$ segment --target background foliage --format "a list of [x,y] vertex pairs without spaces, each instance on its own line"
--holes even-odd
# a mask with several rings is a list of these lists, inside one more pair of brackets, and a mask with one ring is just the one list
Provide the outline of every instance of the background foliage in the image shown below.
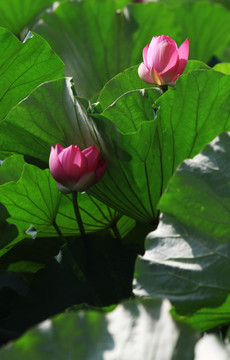
[[[3,161],[0,167],[0,326],[1,344],[17,339],[0,350],[2,359],[38,358],[125,359],[213,359],[228,359],[229,355],[230,284],[228,278],[230,254],[229,244],[230,122],[230,50],[230,10],[228,1],[196,1],[182,0],[135,3],[125,0],[42,1],[22,0],[1,0],[0,7],[0,90],[0,157]],[[86,193],[79,194],[79,204],[90,248],[87,257],[74,215],[71,196],[60,194],[48,169],[50,146],[58,143],[65,146],[76,143],[82,149],[94,144],[99,148],[107,162],[107,170],[103,179]],[[142,82],[136,71],[142,59],[142,49],[155,35],[167,34],[180,45],[188,36],[190,43],[190,57],[184,73],[177,81],[176,86],[163,93],[161,89]],[[62,247],[57,232],[57,225],[66,241],[66,245]]]

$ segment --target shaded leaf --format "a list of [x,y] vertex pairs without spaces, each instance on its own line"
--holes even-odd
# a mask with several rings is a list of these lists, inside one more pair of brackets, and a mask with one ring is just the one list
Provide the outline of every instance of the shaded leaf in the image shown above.
[[[75,304],[88,303],[90,299],[92,291],[89,287],[88,283],[84,283],[74,276],[73,272],[70,271],[69,268],[57,263],[57,261],[53,260],[43,269],[34,274],[30,285],[26,294],[20,295],[9,289],[2,289],[6,291],[1,293],[1,305],[0,303],[1,319],[0,333],[1,335],[0,342],[1,344],[21,335],[28,328],[47,318],[56,314]],[[14,273],[18,276],[22,276],[20,274]]]
[[0,249],[1,249],[8,246],[18,235],[18,231],[16,226],[13,225],[8,223],[7,220],[10,216],[5,207],[0,202]]
[[8,270],[0,270],[0,289],[1,289],[5,287],[12,289],[18,293],[22,295],[24,295],[26,294],[28,289],[28,285],[23,277],[19,274],[15,272]]
[[57,238],[50,238],[46,237],[40,238],[38,237],[34,239],[28,238],[22,239],[16,246],[12,246],[8,251],[8,252],[1,256],[0,265],[1,269],[11,269],[13,263],[13,271],[20,272],[27,272],[36,271],[40,265],[43,267],[48,263],[58,254],[60,246]]
[[20,272],[27,272],[34,273],[41,269],[45,267],[45,265],[40,263],[36,263],[31,261],[19,261],[17,262],[11,263],[8,268],[9,271]]
[[[196,310],[209,307],[216,307],[215,321],[211,310],[209,314],[213,325],[220,325],[222,321],[226,322],[221,315],[221,308],[216,308],[224,302],[229,293],[230,285],[228,274],[230,266],[229,255],[230,250],[229,235],[229,215],[230,209],[229,204],[230,194],[229,183],[230,169],[229,165],[230,143],[230,133],[223,133],[211,143],[205,147],[203,151],[192,160],[185,160],[177,170],[170,182],[166,192],[162,197],[158,207],[163,213],[158,229],[148,235],[146,245],[146,252],[143,258],[139,258],[136,265],[136,292],[150,296],[166,296],[171,300],[180,315],[189,315]],[[199,321],[199,317],[195,317],[192,325],[196,326],[195,320]],[[220,309],[220,316],[217,315]]]
[[27,98],[12,110],[5,120],[1,121],[1,134],[0,143],[2,151],[24,154],[43,162],[48,166],[48,162],[51,144],[59,143],[65,146],[76,144],[83,149],[90,145],[94,145],[96,136],[94,127],[80,102],[73,97],[72,86],[70,79],[61,79],[52,82],[48,82],[40,86]]
[[[166,300],[162,303],[158,300],[153,301],[135,302],[128,302],[118,306],[112,313],[105,314],[94,311],[71,313],[64,314],[48,320],[31,330],[20,339],[0,352],[3,360],[10,356],[12,360],[22,358],[26,355],[31,357],[35,355],[37,359],[50,359],[50,357],[55,357],[55,359],[63,359],[68,356],[71,359],[98,359],[113,360],[117,359],[122,360],[130,357],[135,360],[153,358],[157,360],[182,359],[193,359],[193,348],[196,337],[189,329],[180,326],[173,322],[169,314],[169,304]],[[183,350],[186,343],[186,352]]]
[[230,297],[228,296],[225,302],[219,306],[210,308],[206,307],[203,307],[192,313],[185,315],[180,315],[173,309],[171,313],[175,319],[179,321],[190,325],[194,328],[202,332],[206,331],[210,329],[213,329],[220,324],[223,326],[229,324],[230,320]]

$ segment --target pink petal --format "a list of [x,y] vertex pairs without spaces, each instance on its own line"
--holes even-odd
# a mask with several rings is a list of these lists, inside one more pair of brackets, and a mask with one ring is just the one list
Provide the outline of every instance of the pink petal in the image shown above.
[[138,74],[143,81],[150,84],[156,84],[153,79],[152,79],[150,70],[145,66],[143,62],[142,62],[139,67],[138,70]]
[[160,42],[165,40],[172,44],[175,48],[176,49],[178,49],[176,42],[171,38],[168,36],[162,35],[158,37],[158,43],[160,43]]
[[[160,56],[160,60],[159,57],[159,51],[163,52],[161,51],[168,47],[171,52],[170,54],[169,52],[169,58],[171,57],[171,53],[176,52],[178,50],[176,42],[168,36],[163,35],[161,36],[153,37],[151,42],[150,43],[147,56],[147,61],[146,61],[148,68],[154,67],[158,72],[163,71],[161,70],[165,68],[164,61],[168,64],[168,58],[167,60],[164,51],[161,58],[161,53]],[[162,62],[163,59],[163,64]]]
[[78,159],[76,161],[76,165],[80,165],[81,163],[81,151],[78,146],[71,145],[68,147],[63,149],[62,151],[59,155],[60,160],[63,165],[64,166],[62,167],[67,166],[70,164],[72,165],[74,163],[75,157],[75,155]]
[[145,66],[147,66],[148,68],[147,61],[147,56],[149,45],[150,44],[146,45],[144,49],[143,50],[143,58]]
[[167,41],[163,41],[165,42],[162,42],[158,45],[157,50],[152,59],[152,66],[160,75],[168,73],[172,74],[178,66],[179,60],[178,51],[172,44]]
[[59,154],[63,147],[60,145],[58,143],[54,149],[52,145],[51,146],[51,150],[49,160],[49,167],[51,174],[55,180],[60,181],[58,182],[63,182],[67,181],[67,178],[65,172],[61,163],[59,159]]
[[72,145],[67,148],[63,150],[59,157],[65,172],[69,182],[73,181],[77,182],[79,179],[88,169],[87,165],[87,161],[85,157],[82,153],[78,146],[74,146]]
[[181,45],[178,50],[179,56],[179,66],[177,72],[179,74],[178,76],[182,74],[184,70],[187,63],[188,58],[189,54],[189,39],[187,38]]
[[152,60],[153,57],[156,51],[156,47],[158,44],[159,37],[157,36],[155,37],[153,37],[149,45],[146,59],[145,64],[149,69],[152,67],[153,67]]
[[55,150],[57,153],[58,154],[59,154],[65,149],[62,145],[58,144],[56,144],[55,149]]
[[98,165],[99,156],[99,152],[97,148],[95,146],[91,146],[84,150],[82,152],[87,160],[88,166],[88,171],[91,171],[96,169]]

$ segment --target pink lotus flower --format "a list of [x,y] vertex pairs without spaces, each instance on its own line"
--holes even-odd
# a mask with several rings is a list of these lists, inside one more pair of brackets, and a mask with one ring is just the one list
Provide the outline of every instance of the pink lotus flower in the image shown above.
[[73,191],[81,192],[86,190],[90,187],[95,184],[101,179],[105,172],[106,168],[106,162],[103,158],[99,159],[99,152],[95,146],[91,146],[82,151],[80,149],[78,146],[70,145],[69,147],[65,148],[58,143],[55,147],[51,146],[51,150],[49,160],[49,166],[51,174],[56,181],[59,190],[64,193],[69,193]]
[[189,52],[189,39],[186,39],[178,49],[176,42],[168,36],[163,35],[161,36],[157,36],[152,38],[151,43],[146,46],[143,50],[143,61],[138,69],[138,73],[141,79],[146,82],[151,84],[160,85],[158,86],[166,85],[175,86],[175,81],[183,72],[185,68],[188,58]]

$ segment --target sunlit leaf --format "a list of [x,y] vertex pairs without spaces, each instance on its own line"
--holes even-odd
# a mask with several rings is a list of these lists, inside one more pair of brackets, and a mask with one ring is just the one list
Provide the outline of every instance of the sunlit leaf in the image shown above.
[[173,15],[168,8],[157,3],[150,3],[145,6],[141,4],[132,4],[127,6],[124,10],[121,1],[109,0],[96,1],[66,2],[57,7],[53,12],[44,13],[33,30],[43,36],[50,44],[55,51],[62,59],[66,65],[66,72],[67,76],[73,76],[77,91],[77,95],[83,97],[90,98],[97,94],[106,82],[118,73],[133,65],[140,63],[142,59],[142,51],[144,47],[151,39],[156,34],[166,33],[174,37],[177,30],[176,26],[173,22]]
[[[94,311],[81,311],[77,313],[67,313],[47,320],[35,328],[26,333],[23,337],[1,351],[1,358],[6,360],[10,356],[12,360],[25,358],[25,356],[32,357],[36,355],[36,359],[49,359],[53,357],[58,360],[65,359],[68,355],[69,360],[76,359],[98,359],[113,360],[117,359],[122,360],[130,357],[134,360],[146,359],[165,360],[177,359],[190,360],[194,359],[194,352],[193,347],[196,340],[196,335],[186,328],[178,325],[173,321],[169,313],[170,304],[165,300],[162,304],[160,300],[151,301],[140,302],[128,302],[118,306],[115,310],[110,313],[102,313]],[[183,350],[186,344],[186,352]]]
[[219,63],[214,66],[214,70],[221,72],[225,74],[230,75],[230,63]]
[[17,38],[8,31],[6,29],[0,28],[0,90],[0,119],[3,119],[11,109],[14,106],[40,84],[47,81],[63,77],[64,64],[52,50],[46,41],[37,35],[35,35],[31,38],[27,39],[26,43],[21,43]]
[[[19,35],[23,28],[28,27],[33,19],[40,14],[41,11],[44,10],[54,2],[54,0],[19,0],[21,1],[15,0],[1,0],[0,5],[0,26],[8,29],[16,35]],[[60,0],[58,1],[64,1]]]
[[[230,94],[230,86],[229,77],[218,72],[210,70],[198,69],[181,76],[178,80],[175,89],[171,89],[156,99],[156,93],[154,89],[147,89],[143,92],[139,90],[122,95],[100,115],[93,115],[108,152],[107,159],[109,165],[106,173],[101,182],[92,189],[94,195],[104,202],[113,207],[119,209],[126,214],[141,221],[150,222],[157,216],[157,205],[162,193],[176,168],[184,159],[192,157],[198,153],[205,144],[209,142],[222,131],[230,130],[229,120],[230,108],[229,98]],[[105,100],[107,92],[112,89],[112,80],[109,86],[104,88],[102,95],[102,103],[107,105]],[[118,85],[120,81],[123,87],[124,81],[120,75],[114,82]],[[138,97],[143,98],[144,104],[140,105],[141,99],[137,102]],[[128,70],[123,76],[129,78]],[[158,109],[155,117],[153,108]]]
[[181,2],[172,9],[176,15],[177,23],[181,28],[181,35],[183,42],[188,36],[189,40],[189,58],[192,59],[201,60],[206,63],[211,60],[212,56],[217,55],[222,56],[229,43],[230,37],[230,13],[223,5],[206,1],[186,1],[181,4]]
[[[117,75],[105,84],[104,88],[101,91],[97,100],[100,106],[97,111],[104,111],[109,105],[111,106],[115,105],[121,97],[137,90],[143,89],[154,88],[156,92],[156,98],[162,94],[162,92],[158,86],[150,84],[148,84],[141,80],[138,74],[138,69],[139,65],[137,65],[127,69],[123,72]],[[200,61],[194,60],[188,60],[187,64],[183,73],[187,73],[194,70],[212,70],[206,64]]]
[[228,360],[230,356],[230,348],[229,343],[225,343],[219,338],[215,335],[214,334],[210,334],[205,336],[198,341],[195,348],[195,360],[202,360],[206,357],[211,360],[212,359]]
[[22,173],[24,165],[24,161],[23,156],[19,155],[17,155],[6,158],[0,167],[0,185],[12,181],[18,181]]
[[[230,287],[230,282],[228,274],[230,268],[229,215],[230,209],[229,205],[230,193],[229,183],[230,173],[230,133],[224,133],[204,148],[202,152],[190,160],[185,160],[177,170],[159,204],[159,208],[163,213],[158,229],[148,235],[146,246],[146,252],[143,258],[139,258],[136,265],[136,292],[150,296],[160,295],[168,297],[174,304],[177,312],[182,315],[189,315],[194,311],[200,309],[210,307],[216,307],[216,313],[213,318],[212,310],[209,314],[216,326],[226,321],[221,314],[222,310],[218,308],[225,300],[229,293]],[[230,310],[225,307],[225,312]],[[194,318],[194,327],[196,319]]]
[[[55,226],[55,222],[59,227],[64,236],[75,236],[80,234],[73,207],[71,195],[63,195],[58,191],[55,180],[52,177],[48,169],[42,170],[33,165],[25,164],[21,178],[17,182],[11,181],[0,186],[0,198],[10,215],[9,222],[15,225],[24,231],[25,236],[30,234],[29,230],[31,227],[35,232],[35,236],[58,236]],[[120,226],[119,221],[122,215],[109,208],[86,193],[78,193],[78,200],[82,218],[86,232],[93,232],[112,228],[117,224],[121,237],[125,236],[136,223],[131,219],[127,218],[122,221]],[[19,169],[22,164],[19,163]],[[7,241],[7,248],[9,246]]]

